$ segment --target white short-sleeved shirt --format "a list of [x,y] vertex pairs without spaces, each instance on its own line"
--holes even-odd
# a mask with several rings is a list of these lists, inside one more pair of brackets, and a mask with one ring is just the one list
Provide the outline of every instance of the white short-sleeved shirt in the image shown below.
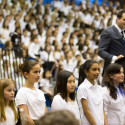
[[49,55],[46,51],[42,51],[41,53],[40,51],[40,59],[41,57],[42,61],[46,62],[47,61],[51,61],[49,62],[54,61],[55,61],[55,60],[53,56],[53,52],[51,51]]
[[51,108],[53,109],[51,110],[65,110],[63,109],[71,111],[79,121],[80,119],[79,108],[76,100],[71,102],[67,102],[59,95],[61,94],[56,94],[58,95],[54,96],[54,98],[52,102]]
[[125,105],[124,100],[125,102],[125,96],[120,94],[120,92],[118,95],[116,100],[114,99],[110,96],[110,92],[108,88],[106,87],[103,88],[104,92],[103,90],[104,94],[103,97],[104,103],[104,107],[106,112],[108,123],[108,125],[124,125],[125,123]]
[[63,65],[65,71],[66,70],[72,72],[73,72],[73,71],[77,64],[77,61],[72,59],[68,60],[70,61],[68,63],[66,59],[60,63]]
[[30,43],[30,37],[26,36],[26,38],[23,34],[21,37],[22,41],[24,44],[24,45],[28,47]]
[[[9,107],[5,107],[5,111],[6,121],[2,122],[0,122],[0,125],[15,125],[16,124],[13,110]],[[0,115],[0,117],[1,117],[1,116]]]
[[50,85],[50,81],[47,79],[41,79],[40,82],[40,87],[44,87],[44,89],[48,92],[49,92],[52,85]]
[[78,103],[80,108],[81,121],[81,125],[90,125],[90,124],[86,118],[84,114],[82,106],[81,101],[82,98],[87,100],[88,106],[92,116],[93,116],[94,119],[97,125],[104,125],[104,120],[103,105],[103,97],[102,88],[103,87],[99,86],[96,82],[93,86],[86,78],[83,83],[78,87],[77,94]]
[[31,44],[29,46],[28,51],[28,55],[33,58],[36,58],[36,55],[40,54],[39,53],[40,45],[33,42],[31,42]]
[[29,116],[34,120],[38,120],[43,114],[44,116],[45,110],[45,99],[44,94],[41,90],[37,89],[34,89],[34,90],[24,87],[23,87],[20,89],[19,90],[16,96],[15,103],[16,101],[16,106],[23,105],[21,104],[27,105],[28,110],[29,114]]
[[[5,41],[10,40],[10,34],[9,36],[10,32],[9,29],[7,29],[1,28],[0,31],[0,35],[3,36],[2,44],[4,41],[5,39]],[[5,43],[4,42],[4,44],[5,44]]]

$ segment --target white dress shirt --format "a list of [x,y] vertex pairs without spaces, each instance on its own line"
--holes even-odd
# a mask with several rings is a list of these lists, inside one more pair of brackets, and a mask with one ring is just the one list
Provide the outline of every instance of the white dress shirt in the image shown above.
[[119,95],[118,93],[117,98],[116,100],[114,99],[110,96],[110,92],[108,88],[106,87],[103,88],[104,92],[103,98],[104,102],[104,107],[106,112],[108,123],[108,125],[124,125],[125,121],[125,102],[124,104],[125,99],[125,95],[121,95],[119,91]]
[[81,102],[81,99],[85,99],[87,101],[90,112],[96,123],[96,125],[104,125],[104,120],[103,105],[103,97],[102,88],[103,87],[99,86],[96,82],[93,86],[86,78],[83,83],[78,87],[77,93],[77,97],[80,109],[81,121],[81,125],[90,125],[90,124],[86,118],[86,116],[84,114]]

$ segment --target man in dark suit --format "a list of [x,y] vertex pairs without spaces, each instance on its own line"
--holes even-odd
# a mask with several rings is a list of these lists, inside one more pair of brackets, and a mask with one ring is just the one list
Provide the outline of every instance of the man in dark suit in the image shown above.
[[108,28],[102,31],[104,32],[101,33],[101,37],[99,43],[98,55],[104,59],[105,60],[103,72],[103,74],[106,68],[110,63],[114,63],[118,60],[124,57],[125,55],[125,31],[124,33],[125,27],[125,11],[122,10],[118,12],[117,17],[116,24],[111,27]]

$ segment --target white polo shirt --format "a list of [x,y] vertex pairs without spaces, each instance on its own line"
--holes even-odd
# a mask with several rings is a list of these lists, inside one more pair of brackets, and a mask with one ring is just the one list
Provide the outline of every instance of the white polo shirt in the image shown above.
[[104,120],[103,105],[103,95],[102,90],[103,90],[101,86],[99,86],[96,82],[93,86],[86,78],[83,83],[78,87],[77,96],[78,101],[80,109],[81,121],[81,125],[90,125],[90,124],[86,118],[84,114],[82,106],[81,101],[82,98],[87,100],[88,105],[90,112],[94,119],[97,125],[104,125]]
[[114,99],[110,96],[110,92],[108,88],[106,87],[103,88],[104,92],[103,98],[104,100],[104,107],[107,115],[108,125],[124,125],[125,121],[125,102],[124,104],[125,99],[125,95],[122,95],[119,93],[116,100]]

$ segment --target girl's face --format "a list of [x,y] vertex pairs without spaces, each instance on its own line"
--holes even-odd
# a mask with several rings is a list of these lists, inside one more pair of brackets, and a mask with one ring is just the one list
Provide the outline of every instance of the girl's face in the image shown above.
[[0,56],[2,56],[2,49],[0,47]]
[[89,71],[85,71],[86,76],[89,81],[94,82],[94,80],[98,78],[99,72],[99,65],[97,63],[93,63],[90,68]]
[[4,92],[4,98],[6,102],[10,101],[14,99],[14,84],[11,84],[5,88],[4,89],[3,94]]
[[40,78],[40,65],[38,64],[34,66],[33,66],[29,73],[26,73],[25,71],[25,75],[26,79],[33,83],[38,82],[38,81]]
[[6,20],[5,25],[6,27],[9,26],[9,20]]
[[123,67],[121,67],[120,71],[121,72],[116,74],[110,75],[110,76],[116,84],[123,83],[124,81],[124,72]]
[[72,58],[72,51],[69,51],[67,54],[67,58]]
[[34,41],[35,44],[39,43],[38,42],[38,38],[35,38]]
[[73,75],[72,75],[68,78],[67,83],[67,93],[73,93],[75,90],[75,79]]
[[46,51],[49,52],[51,51],[51,46],[49,44],[46,48]]
[[51,76],[51,72],[49,71],[47,71],[45,76],[48,80]]
[[33,18],[30,22],[32,23],[30,24],[34,24],[35,22],[35,20]]
[[27,36],[28,31],[26,29],[23,33],[24,36]]
[[60,51],[60,47],[58,43],[55,47],[56,52],[57,51]]

